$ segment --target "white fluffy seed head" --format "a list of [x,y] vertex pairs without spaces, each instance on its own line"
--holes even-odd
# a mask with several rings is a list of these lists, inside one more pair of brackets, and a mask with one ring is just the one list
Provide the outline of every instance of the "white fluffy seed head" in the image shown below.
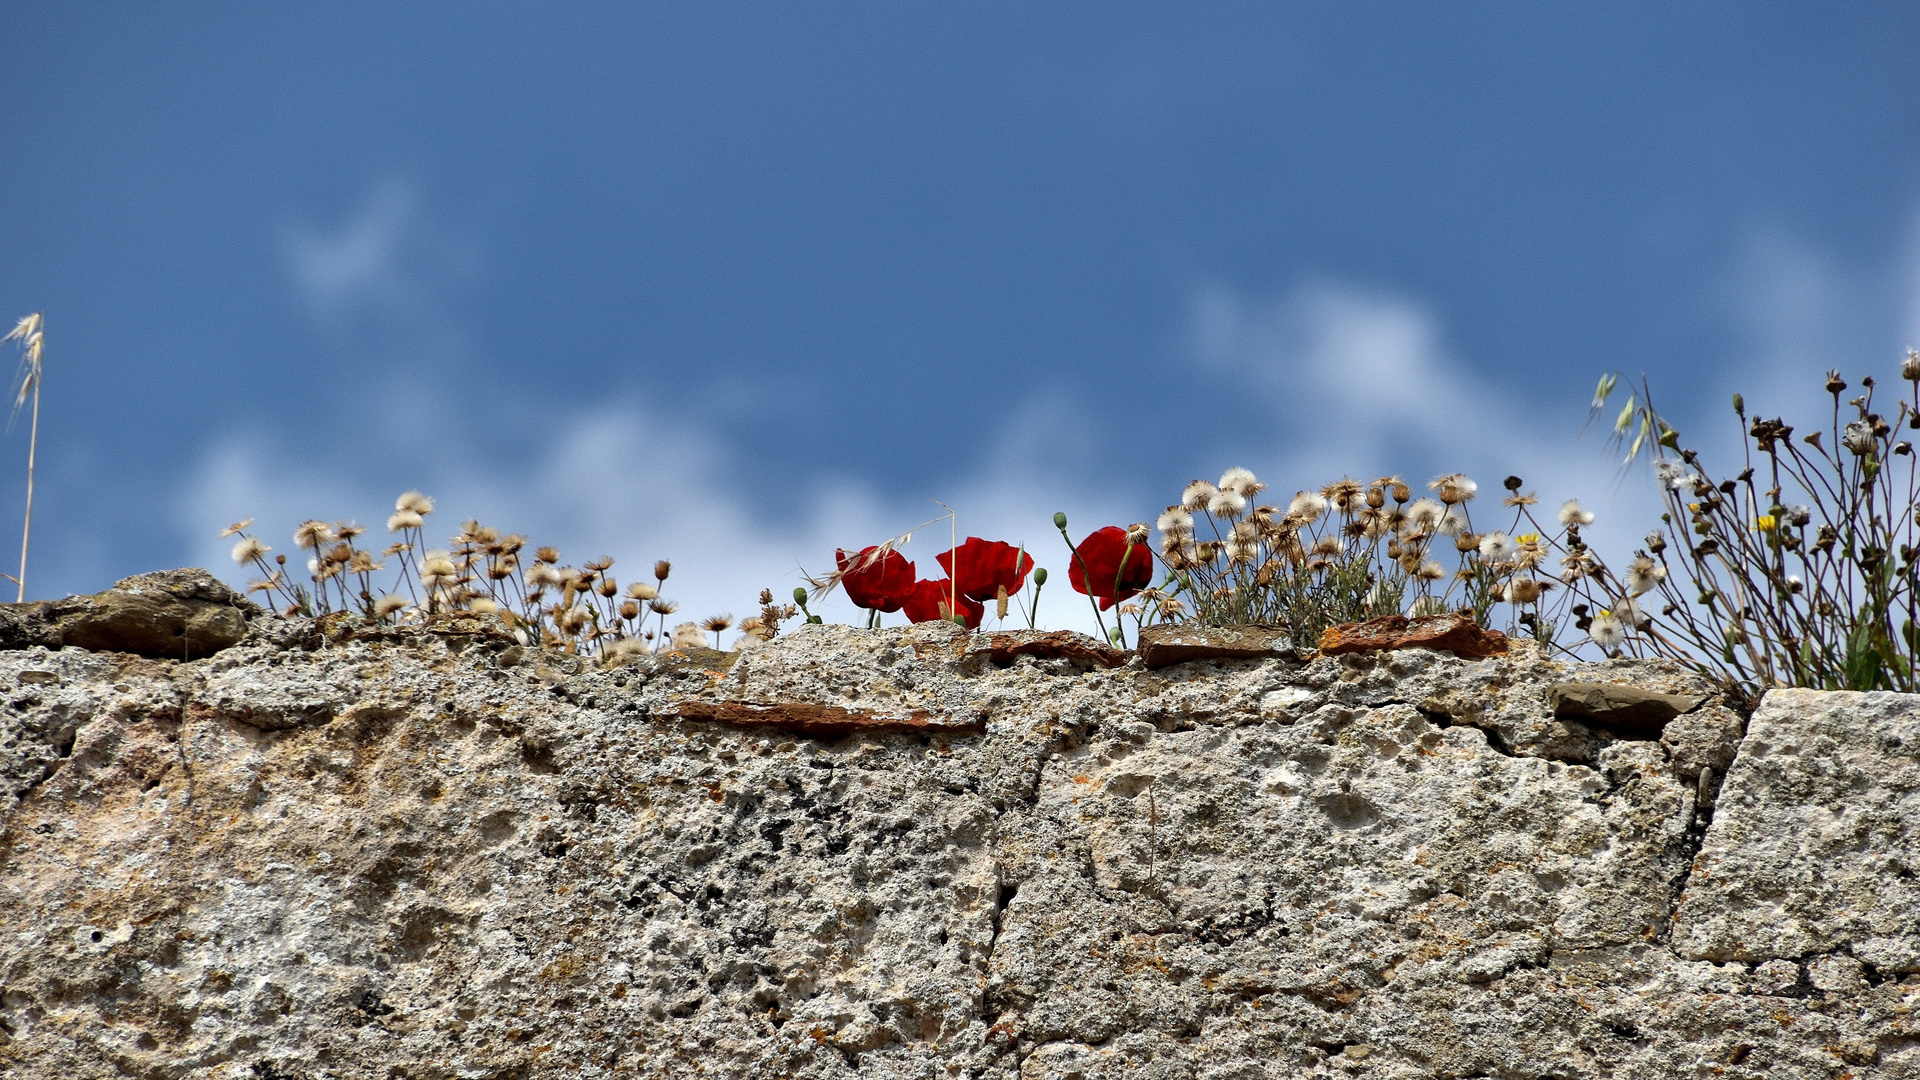
[[255,538],[247,537],[236,543],[232,551],[233,560],[238,564],[244,565],[263,556],[270,549]]
[[1180,504],[1182,508],[1192,512],[1205,512],[1218,490],[1213,484],[1203,480],[1196,480],[1191,482],[1183,492]]
[[1490,562],[1505,562],[1513,559],[1517,545],[1506,533],[1496,531],[1482,536],[1479,545],[1479,551],[1482,557]]
[[402,510],[394,513],[387,521],[388,532],[399,532],[406,529],[420,527],[423,523],[423,517],[418,513],[411,510]]
[[401,495],[396,501],[395,507],[397,511],[407,511],[424,516],[432,513],[434,509],[434,503],[432,499],[416,490],[410,490]]
[[1622,621],[1610,613],[1603,613],[1595,617],[1589,629],[1590,638],[1597,645],[1611,654],[1616,652],[1626,639],[1627,631]]
[[1228,520],[1235,519],[1245,512],[1247,505],[1246,497],[1237,491],[1225,489],[1217,489],[1209,499],[1206,508],[1211,515]]
[[1420,498],[1406,506],[1403,531],[1409,533],[1421,533],[1430,535],[1436,533],[1446,513],[1445,507],[1432,499]]
[[1316,492],[1303,492],[1297,494],[1289,504],[1288,511],[1289,515],[1296,517],[1307,523],[1312,523],[1324,515],[1328,507],[1328,501],[1324,496]]
[[1455,473],[1441,476],[1432,481],[1430,486],[1437,494],[1441,501],[1449,505],[1453,505],[1470,501],[1477,492],[1477,483],[1462,474]]
[[1161,533],[1168,537],[1178,538],[1190,535],[1193,529],[1193,519],[1190,512],[1181,507],[1169,507],[1158,518],[1156,524]]
[[375,617],[383,619],[405,608],[408,603],[407,598],[390,593],[380,597],[374,602],[373,609]]
[[1568,500],[1561,507],[1558,513],[1558,519],[1563,525],[1575,527],[1591,525],[1595,519],[1593,514],[1582,507],[1577,500]]
[[1661,583],[1666,575],[1666,569],[1647,556],[1642,555],[1635,558],[1629,565],[1626,572],[1626,583],[1632,596],[1638,597],[1650,591]]
[[1223,490],[1232,490],[1249,499],[1265,489],[1265,485],[1260,483],[1250,470],[1237,466],[1227,470],[1221,477],[1217,488]]

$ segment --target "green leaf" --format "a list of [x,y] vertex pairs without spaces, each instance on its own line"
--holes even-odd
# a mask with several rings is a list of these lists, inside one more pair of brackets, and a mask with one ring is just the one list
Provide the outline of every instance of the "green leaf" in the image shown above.
[[1845,690],[1867,691],[1877,689],[1881,682],[1883,658],[1873,639],[1873,626],[1863,618],[1848,637],[1846,655],[1844,661]]

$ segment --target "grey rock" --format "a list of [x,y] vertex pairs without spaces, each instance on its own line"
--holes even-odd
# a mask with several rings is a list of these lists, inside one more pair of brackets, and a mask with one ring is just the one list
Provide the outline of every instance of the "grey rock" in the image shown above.
[[[449,634],[306,633],[297,620],[260,619],[242,643],[191,663],[47,648],[0,652],[0,763],[11,786],[0,862],[0,1074],[25,1077],[978,1077],[1427,1077],[1910,1076],[1920,1072],[1920,978],[1898,978],[1909,925],[1910,700],[1884,695],[1771,694],[1736,753],[1700,859],[1698,789],[1738,730],[1724,717],[1634,740],[1553,717],[1545,690],[1556,681],[1622,681],[1699,694],[1683,672],[1644,662],[1568,665],[1516,641],[1511,655],[1473,662],[1423,649],[1311,661],[1260,657],[1148,669],[1029,654],[989,663],[980,639],[948,623],[879,631],[812,625],[737,655],[652,658],[616,667]],[[840,724],[815,737],[781,725],[813,715],[966,718],[975,731]],[[771,725],[699,719],[743,701],[773,711]],[[1574,741],[1582,762],[1550,757]]]
[[1675,948],[1687,958],[1752,961],[1793,958],[1842,950],[1886,973],[1920,970],[1920,751],[1920,697],[1902,694],[1773,690],[1764,695],[1718,796],[1714,817],[1690,876],[1674,928]]

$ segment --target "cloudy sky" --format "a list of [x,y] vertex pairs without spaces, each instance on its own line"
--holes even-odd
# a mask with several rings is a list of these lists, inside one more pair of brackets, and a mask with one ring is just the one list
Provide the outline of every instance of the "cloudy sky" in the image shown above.
[[[1075,530],[1151,517],[1189,479],[1245,464],[1284,493],[1346,474],[1520,473],[1548,499],[1582,496],[1623,545],[1652,523],[1642,476],[1620,476],[1583,420],[1594,380],[1607,370],[1651,377],[1662,406],[1704,445],[1730,437],[1727,393],[1791,415],[1827,366],[1889,373],[1920,330],[1920,14],[1911,5],[1611,4],[1579,5],[438,5],[10,5],[0,102],[12,158],[0,176],[0,315],[48,314],[31,595],[94,591],[129,573],[195,562],[237,579],[217,530],[250,515],[281,551],[304,516],[378,523],[408,486],[439,497],[445,531],[466,515],[623,567],[668,556],[689,612],[747,611],[757,590],[830,565],[832,548],[877,541],[954,508],[960,532],[1024,542],[1062,569],[1051,512],[1068,510]],[[0,534],[18,527],[27,443],[23,424],[0,443]],[[1061,587],[1043,617],[1074,626],[1084,606]],[[906,549],[931,571],[938,526]]]

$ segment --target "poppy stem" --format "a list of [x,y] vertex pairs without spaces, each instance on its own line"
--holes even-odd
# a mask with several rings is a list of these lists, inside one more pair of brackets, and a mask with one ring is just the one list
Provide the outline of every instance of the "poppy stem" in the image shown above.
[[[1119,562],[1114,585],[1114,597],[1118,600],[1121,594],[1121,584],[1131,552],[1137,545],[1130,539]],[[1124,617],[1117,612],[1116,617],[1116,629],[1121,634],[1117,643],[1124,649]],[[1138,635],[1136,627],[1136,641]]]
[[1066,530],[1066,515],[1062,512],[1055,515],[1055,523],[1063,539],[1067,543],[1075,561],[1080,567],[1082,578],[1087,584],[1087,592],[1103,641],[1111,641],[1101,615],[1097,600],[1092,593],[1093,579],[1078,549],[1071,540]]

